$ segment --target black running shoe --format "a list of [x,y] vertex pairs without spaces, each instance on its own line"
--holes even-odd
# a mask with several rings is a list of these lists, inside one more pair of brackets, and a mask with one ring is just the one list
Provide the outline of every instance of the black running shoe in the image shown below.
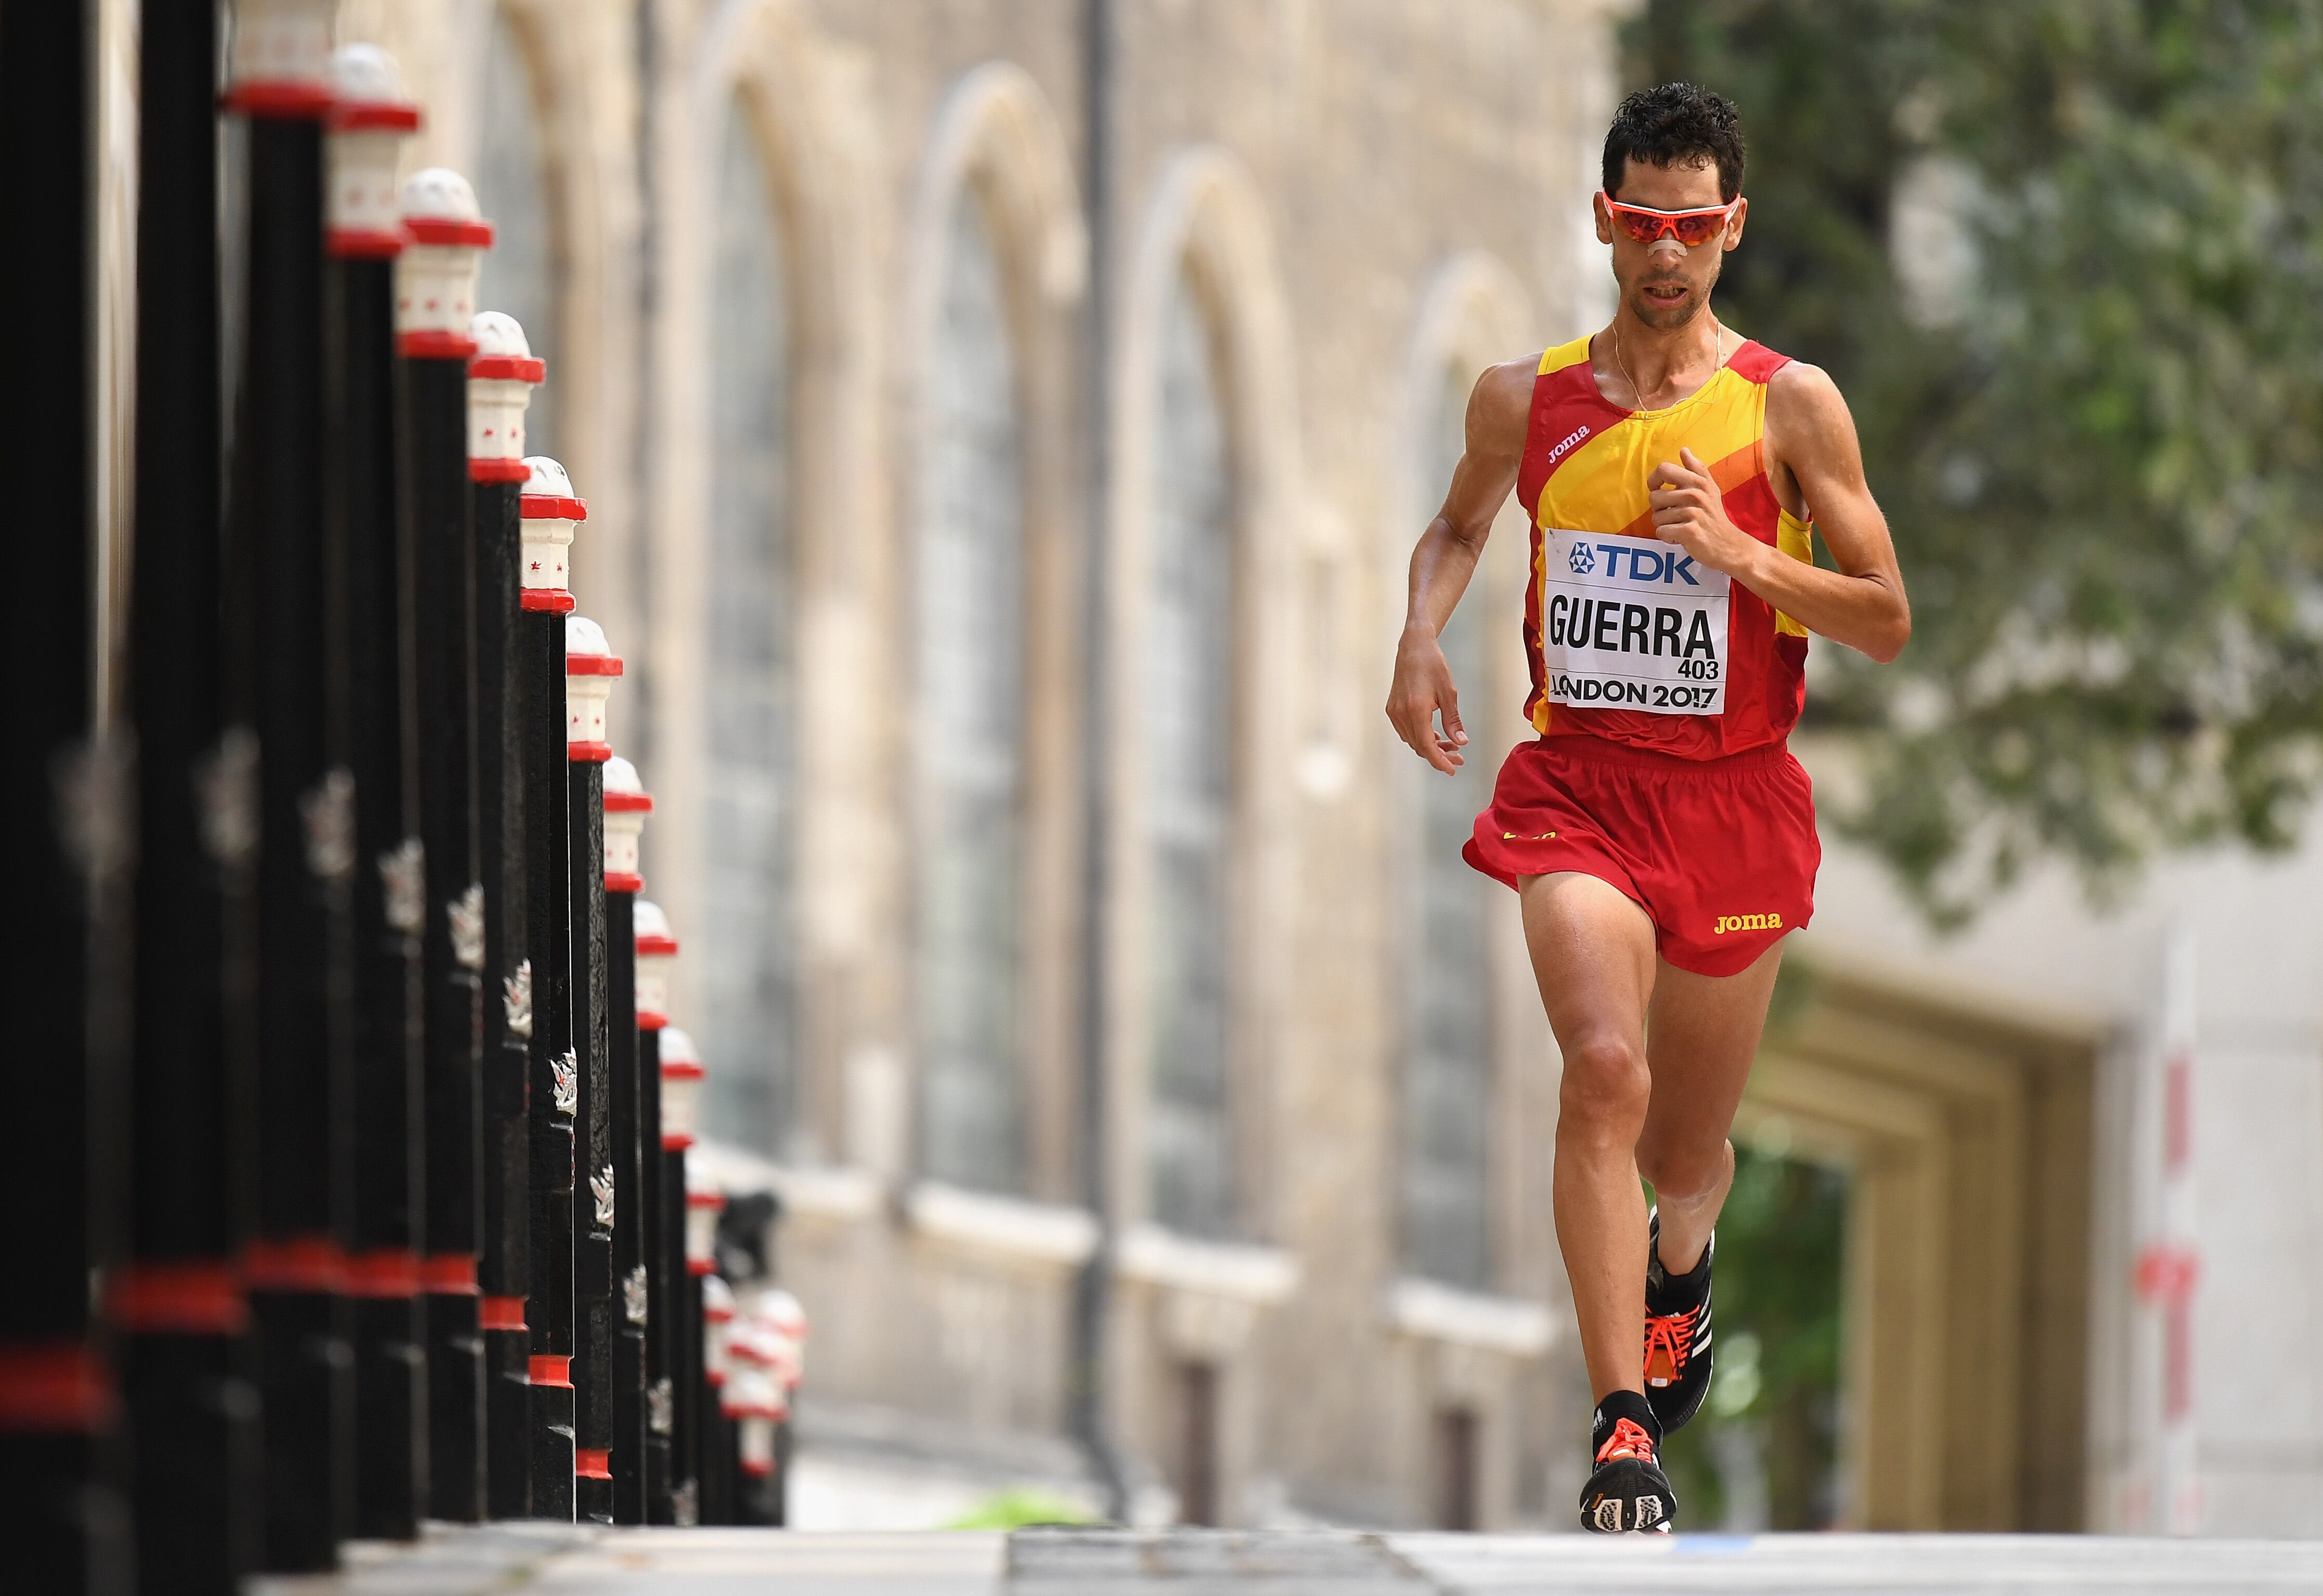
[[1693,1270],[1682,1277],[1666,1274],[1658,1254],[1658,1210],[1649,1215],[1649,1252],[1647,1274],[1643,1370],[1648,1399],[1665,1435],[1685,1426],[1697,1414],[1708,1392],[1712,1376],[1712,1274],[1715,1241],[1714,1233]]
[[1598,1405],[1593,1426],[1594,1471],[1579,1498],[1580,1517],[1584,1529],[1608,1534],[1643,1531],[1669,1533],[1676,1505],[1670,1483],[1657,1462],[1657,1437],[1648,1405],[1636,1391],[1615,1391]]

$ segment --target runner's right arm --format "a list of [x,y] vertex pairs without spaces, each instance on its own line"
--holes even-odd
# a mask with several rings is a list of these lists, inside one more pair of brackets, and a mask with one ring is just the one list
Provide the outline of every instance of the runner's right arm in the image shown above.
[[1386,712],[1400,738],[1435,768],[1450,775],[1464,762],[1461,750],[1468,740],[1458,714],[1456,688],[1437,640],[1476,569],[1492,524],[1516,482],[1522,455],[1538,357],[1488,367],[1474,386],[1466,412],[1464,447],[1443,505],[1415,546],[1409,570],[1407,619],[1399,646]]

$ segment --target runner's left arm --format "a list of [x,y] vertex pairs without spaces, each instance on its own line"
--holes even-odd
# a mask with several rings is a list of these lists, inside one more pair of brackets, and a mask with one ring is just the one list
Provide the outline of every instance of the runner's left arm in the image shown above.
[[1807,628],[1886,663],[1899,655],[1911,632],[1909,607],[1887,525],[1866,482],[1858,436],[1842,396],[1821,369],[1795,362],[1777,371],[1768,390],[1766,428],[1768,473],[1787,509],[1813,522],[1838,569],[1830,571],[1786,554],[1736,527],[1724,513],[1722,495],[1706,465],[1689,450],[1653,468],[1650,494],[1657,533],[1714,568],[1722,570]]

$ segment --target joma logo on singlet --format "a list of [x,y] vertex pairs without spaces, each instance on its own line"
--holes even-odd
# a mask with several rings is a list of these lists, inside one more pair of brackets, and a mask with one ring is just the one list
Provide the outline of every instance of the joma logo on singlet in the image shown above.
[[1755,931],[1783,928],[1779,913],[1719,916],[1713,927],[1713,935],[1723,935],[1730,931]]
[[1592,430],[1590,427],[1584,425],[1554,446],[1548,453],[1546,459],[1546,464],[1553,465],[1566,454],[1591,436]]

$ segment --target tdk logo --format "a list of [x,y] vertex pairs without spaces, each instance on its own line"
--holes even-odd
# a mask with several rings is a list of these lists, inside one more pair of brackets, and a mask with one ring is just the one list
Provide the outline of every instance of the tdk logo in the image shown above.
[[1669,552],[1616,544],[1587,544],[1575,541],[1568,555],[1568,564],[1575,574],[1588,575],[1596,570],[1598,555],[1603,555],[1607,577],[1624,578],[1622,564],[1626,555],[1628,565],[1626,581],[1701,586],[1694,573],[1694,558]]
[[1548,452],[1546,463],[1552,466],[1573,448],[1591,436],[1592,429],[1584,424],[1557,444]]

